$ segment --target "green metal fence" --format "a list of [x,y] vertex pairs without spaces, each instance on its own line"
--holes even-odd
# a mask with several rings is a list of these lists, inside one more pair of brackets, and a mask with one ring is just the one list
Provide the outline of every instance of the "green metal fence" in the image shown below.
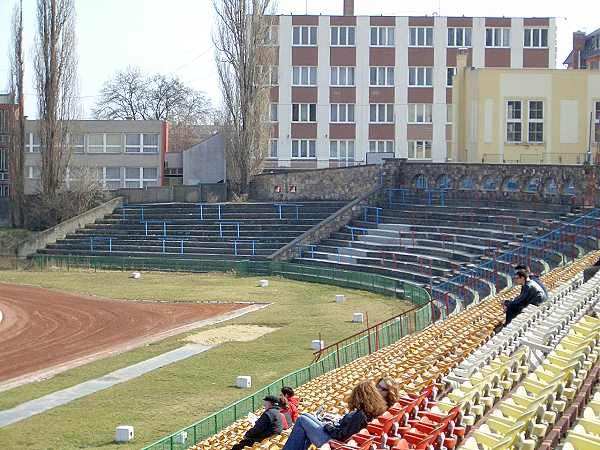
[[315,378],[393,343],[407,335],[425,328],[432,322],[433,312],[429,293],[422,287],[374,274],[330,268],[306,266],[285,262],[248,260],[242,261],[153,258],[134,258],[120,257],[36,255],[31,259],[34,267],[44,270],[50,267],[100,269],[186,271],[196,272],[233,271],[240,276],[261,275],[277,275],[296,280],[328,284],[342,287],[360,289],[410,300],[416,306],[411,310],[368,329],[353,338],[342,341],[333,350],[320,355],[319,359],[308,366],[284,376],[252,394],[229,405],[213,414],[146,447],[142,450],[182,450],[217,433],[234,422],[259,408],[265,395],[278,393],[283,386],[297,387]]
[[294,263],[265,260],[236,260],[156,258],[133,258],[113,256],[73,256],[51,255],[36,255],[31,259],[34,267],[44,270],[50,267],[58,267],[68,270],[72,267],[103,270],[149,270],[172,271],[205,272],[233,272],[241,276],[264,275],[276,275],[295,280],[333,285],[348,288],[359,289],[395,297],[405,298],[417,305],[423,305],[430,301],[429,293],[422,287],[391,278],[376,274],[325,267],[307,266]]

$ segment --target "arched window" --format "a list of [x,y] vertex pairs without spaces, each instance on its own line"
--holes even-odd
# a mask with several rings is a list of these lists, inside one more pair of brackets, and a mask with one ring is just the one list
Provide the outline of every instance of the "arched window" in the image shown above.
[[438,178],[437,183],[437,187],[440,189],[451,189],[452,187],[452,183],[451,179],[448,175],[444,174]]
[[517,178],[511,177],[506,180],[503,185],[503,191],[512,192],[518,191],[519,189],[519,182]]
[[468,176],[464,176],[460,181],[459,185],[459,189],[464,190],[473,190],[475,186],[474,179]]
[[546,181],[545,187],[544,189],[546,193],[551,194],[557,194],[558,192],[558,186],[556,180],[553,178],[551,178]]
[[484,179],[482,184],[483,190],[488,191],[494,191],[498,189],[498,180],[491,176],[489,176]]
[[528,180],[526,185],[525,188],[525,192],[534,193],[539,191],[540,185],[541,183],[539,177],[533,177]]
[[419,175],[415,177],[415,187],[418,189],[427,189],[428,187],[428,182],[426,176],[422,174]]

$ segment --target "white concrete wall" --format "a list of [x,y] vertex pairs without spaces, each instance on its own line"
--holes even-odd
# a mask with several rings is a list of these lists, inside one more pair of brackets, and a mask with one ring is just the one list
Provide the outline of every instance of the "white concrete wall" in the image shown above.
[[279,126],[279,135],[278,148],[279,166],[290,166],[291,154],[291,102],[292,62],[291,58],[292,34],[292,20],[291,16],[280,16],[279,33],[279,108],[278,112]]

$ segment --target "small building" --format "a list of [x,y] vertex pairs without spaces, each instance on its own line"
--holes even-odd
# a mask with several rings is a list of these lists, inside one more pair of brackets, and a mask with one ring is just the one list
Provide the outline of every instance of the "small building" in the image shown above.
[[226,178],[225,155],[225,148],[223,138],[221,134],[216,134],[191,147],[183,152],[183,185],[192,185],[216,183],[224,182]]
[[[140,121],[132,120],[75,120],[70,122],[69,131],[69,138],[71,154],[65,182],[68,190],[73,184],[86,178],[97,181],[105,189],[112,190],[122,188],[141,188],[149,186],[160,186],[164,184],[163,166],[168,144],[168,123],[163,121],[149,120]],[[27,194],[35,193],[39,187],[41,168],[41,149],[39,132],[40,122],[35,119],[26,122],[25,145],[25,190]]]
[[589,34],[579,31],[573,33],[573,49],[563,63],[570,69],[600,69],[600,28]]
[[552,164],[581,164],[598,153],[600,146],[600,71],[531,68],[523,69],[495,68],[472,68],[467,63],[467,52],[461,52],[457,58],[457,73],[454,79],[453,94],[453,121],[452,160],[459,162]]

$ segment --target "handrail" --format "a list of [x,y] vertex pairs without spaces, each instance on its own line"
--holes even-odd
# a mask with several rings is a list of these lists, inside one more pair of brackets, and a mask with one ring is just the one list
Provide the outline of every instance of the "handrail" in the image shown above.
[[[317,236],[315,239],[314,235],[318,235],[319,230],[335,221],[339,218],[353,209],[357,205],[366,200],[370,197],[380,192],[382,188],[379,186],[348,203],[338,210],[297,237],[293,240],[267,257],[271,260],[276,260],[291,250],[301,245],[312,244],[321,239]],[[346,224],[339,224],[338,228]],[[350,221],[349,219],[346,223]]]

